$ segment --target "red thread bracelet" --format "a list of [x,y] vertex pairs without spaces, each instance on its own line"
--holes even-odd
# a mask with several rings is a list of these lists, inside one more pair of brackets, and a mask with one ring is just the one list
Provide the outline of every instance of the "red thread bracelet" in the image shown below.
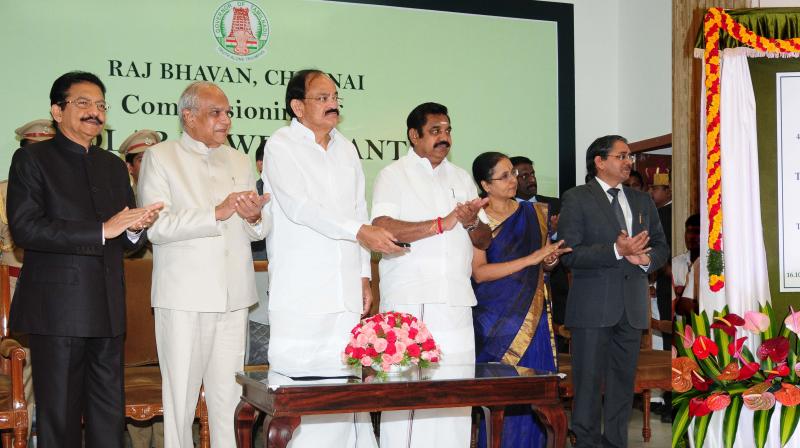
[[442,234],[443,232],[442,223],[442,219],[441,217],[437,217],[437,222],[438,234]]

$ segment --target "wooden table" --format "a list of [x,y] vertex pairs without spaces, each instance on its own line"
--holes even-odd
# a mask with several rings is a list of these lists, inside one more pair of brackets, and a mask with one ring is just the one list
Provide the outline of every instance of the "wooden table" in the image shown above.
[[430,369],[414,368],[398,376],[391,376],[383,381],[376,379],[369,369],[354,372],[352,377],[336,379],[323,379],[314,377],[314,373],[305,373],[302,378],[294,374],[283,374],[276,372],[244,372],[237,374],[237,382],[243,386],[243,393],[235,415],[237,447],[252,447],[252,429],[259,412],[267,414],[264,426],[266,447],[285,448],[303,415],[310,415],[429,408],[471,407],[478,406],[487,407],[491,412],[489,433],[492,448],[500,448],[505,406],[516,404],[530,404],[546,428],[549,447],[564,448],[567,431],[567,422],[558,393],[559,376],[549,372],[538,372],[531,369],[495,364],[480,364]]

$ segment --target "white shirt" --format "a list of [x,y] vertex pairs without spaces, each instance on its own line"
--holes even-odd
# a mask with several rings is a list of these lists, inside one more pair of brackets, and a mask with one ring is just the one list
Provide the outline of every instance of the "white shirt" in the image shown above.
[[[614,187],[620,189],[617,195],[620,206],[621,206],[626,223],[626,228],[628,235],[633,236],[632,231],[632,212],[621,184]],[[598,177],[594,177],[605,192],[610,204],[613,200],[613,196],[607,191],[613,187],[606,183]]]
[[267,250],[270,263],[270,310],[290,310],[297,313],[317,314],[347,311],[362,313],[362,296],[361,277],[370,277],[370,253],[355,240],[361,226],[368,223],[363,172],[356,147],[335,129],[330,132],[331,139],[326,149],[316,143],[314,133],[294,118],[290,125],[277,130],[266,142],[262,177],[265,191],[272,195],[273,227],[267,239]]
[[692,264],[689,252],[685,252],[672,258],[671,265],[672,269],[673,285],[676,286],[687,286]]
[[[452,230],[413,242],[408,252],[400,255],[384,256],[379,264],[381,301],[396,304],[446,303],[452,306],[473,306],[477,303],[470,282],[472,256],[472,245],[468,232],[458,223]],[[406,156],[384,168],[377,176],[374,187],[372,212],[373,218],[384,216],[403,221],[418,222],[444,217],[452,211],[458,202],[464,203],[477,197],[477,189],[470,175],[462,169],[444,160],[434,169],[428,160],[417,155],[411,148]]]

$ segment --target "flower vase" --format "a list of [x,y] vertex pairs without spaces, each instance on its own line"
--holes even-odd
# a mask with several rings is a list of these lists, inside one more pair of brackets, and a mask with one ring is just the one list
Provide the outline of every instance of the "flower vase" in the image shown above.
[[387,376],[398,376],[409,370],[412,366],[411,364],[405,365],[395,364],[391,364],[385,372],[380,364],[376,364],[371,365],[372,369]]

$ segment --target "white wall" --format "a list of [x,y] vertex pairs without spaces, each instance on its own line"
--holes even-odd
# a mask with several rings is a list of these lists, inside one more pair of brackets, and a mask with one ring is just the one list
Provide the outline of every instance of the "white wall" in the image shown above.
[[585,172],[585,150],[596,137],[609,134],[620,134],[633,141],[671,133],[671,2],[667,0],[556,0],[574,4],[575,36],[576,104],[576,183],[582,183]]

